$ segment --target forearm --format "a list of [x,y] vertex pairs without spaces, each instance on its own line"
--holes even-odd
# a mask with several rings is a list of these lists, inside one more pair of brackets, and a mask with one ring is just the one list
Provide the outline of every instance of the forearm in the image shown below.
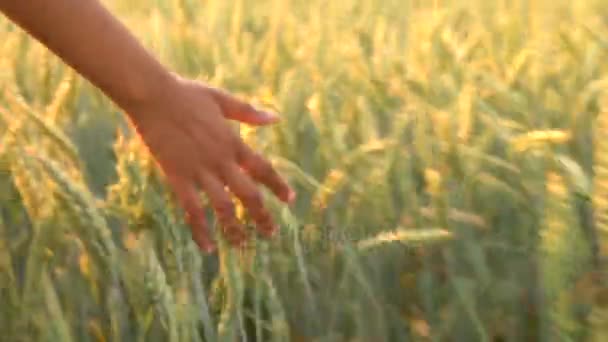
[[0,0],[0,10],[10,19],[29,33],[75,69],[119,105],[124,108],[129,108],[149,98],[153,98],[162,92],[163,85],[170,81],[171,75],[156,59],[152,57],[119,21],[97,0]]

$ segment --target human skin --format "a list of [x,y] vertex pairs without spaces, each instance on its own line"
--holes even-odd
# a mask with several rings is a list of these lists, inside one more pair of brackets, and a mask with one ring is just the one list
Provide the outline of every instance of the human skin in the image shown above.
[[210,233],[198,190],[205,192],[216,214],[225,239],[234,246],[241,246],[248,238],[248,233],[236,218],[232,194],[239,199],[263,236],[270,237],[276,230],[276,225],[264,204],[258,183],[267,187],[284,203],[293,203],[295,193],[267,160],[244,143],[236,132],[231,129],[228,119],[254,125],[268,125],[278,122],[278,115],[257,109],[226,92],[197,81],[186,79],[175,74],[159,63],[111,13],[97,0],[0,0],[0,10],[11,20],[43,44],[105,94],[119,107],[123,109],[160,167],[176,198],[183,208],[195,242],[205,252],[214,252],[216,244]]

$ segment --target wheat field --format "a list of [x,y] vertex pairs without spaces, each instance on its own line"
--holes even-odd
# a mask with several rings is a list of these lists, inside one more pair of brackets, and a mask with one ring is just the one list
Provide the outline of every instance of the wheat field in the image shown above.
[[269,194],[266,199],[280,225],[280,233],[271,241],[257,240],[239,252],[222,245],[215,256],[199,253],[162,177],[122,113],[103,94],[5,18],[0,19],[0,341],[332,341],[608,341],[608,327],[608,140],[608,1],[524,0],[513,1],[455,0],[309,1],[283,0],[107,0],[106,4],[160,60],[178,73],[222,87],[255,104],[279,112],[283,122],[265,128],[238,127],[245,140],[269,158],[299,193],[294,207],[284,207]]

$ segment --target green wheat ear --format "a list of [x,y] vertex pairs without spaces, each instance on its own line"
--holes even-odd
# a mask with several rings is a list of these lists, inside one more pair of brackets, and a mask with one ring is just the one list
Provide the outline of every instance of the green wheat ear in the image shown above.
[[574,284],[581,273],[581,267],[590,257],[589,249],[583,234],[576,223],[575,214],[570,203],[570,194],[566,183],[562,175],[555,172],[549,172],[546,185],[547,193],[547,200],[544,213],[544,218],[541,231],[539,251],[541,280],[543,285],[545,305],[544,310],[546,326],[544,331],[553,339],[576,338],[580,334],[582,327],[573,313],[573,308],[576,301],[576,294],[572,290]]
[[[608,141],[605,140],[608,133],[608,95],[604,95],[600,103],[600,110],[595,127],[594,138],[595,142],[594,157],[594,174],[593,195],[592,199],[594,208],[595,223],[598,234],[600,259],[604,264],[608,257]],[[589,316],[589,323],[592,328],[591,331],[590,341],[604,341],[608,339],[608,300],[608,287],[604,286],[600,287],[595,296],[594,304]],[[604,285],[608,279],[604,278]]]
[[592,199],[593,203],[600,247],[600,256],[603,261],[608,257],[608,140],[605,139],[608,134],[608,94],[602,98],[601,105],[601,111],[597,118],[597,122],[595,126],[594,172],[593,197]]

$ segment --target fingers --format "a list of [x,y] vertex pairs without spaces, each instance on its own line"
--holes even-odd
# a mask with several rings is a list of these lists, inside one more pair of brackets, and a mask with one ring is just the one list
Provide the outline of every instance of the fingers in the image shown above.
[[259,126],[272,124],[277,122],[281,119],[276,115],[272,113],[255,109],[251,104],[244,102],[221,90],[209,87],[209,90],[214,99],[220,107],[224,115],[228,119],[238,121],[249,124]]
[[[287,202],[293,199],[294,194],[268,162],[249,149],[241,159],[251,177],[246,174],[237,163],[230,164],[221,172],[221,176],[205,171],[200,171],[196,180],[198,184],[206,194],[215,212],[219,223],[223,231],[224,238],[233,246],[242,246],[248,238],[247,233],[237,218],[235,207],[230,194],[224,186],[228,186],[231,192],[238,197],[254,222],[259,233],[263,236],[270,238],[276,230],[276,226],[272,219],[271,215],[264,205],[262,195],[254,180],[266,185],[280,198]],[[168,178],[176,196],[184,210],[186,215],[186,220],[191,229],[193,239],[202,251],[210,253],[217,249],[210,235],[203,207],[200,202],[196,185],[188,183],[181,178],[173,176]]]
[[241,167],[256,181],[268,187],[278,198],[287,203],[292,203],[295,199],[295,192],[290,188],[286,182],[276,171],[270,162],[252,150],[244,144],[238,154],[238,160]]
[[211,253],[217,248],[210,237],[206,217],[195,187],[193,184],[188,184],[174,176],[169,178],[169,181],[179,202],[185,211],[185,217],[187,222],[191,229],[192,237],[199,248],[207,253]]
[[229,194],[225,189],[222,183],[215,177],[202,171],[199,175],[199,182],[201,187],[206,193],[217,216],[219,223],[223,230],[225,239],[232,245],[237,246],[241,246],[247,239],[247,235],[241,224],[237,220],[235,209],[235,206]]
[[253,180],[247,175],[242,172],[238,165],[234,165],[227,170],[226,171],[225,180],[230,189],[240,200],[243,205],[247,210],[250,216],[256,224],[258,231],[264,236],[268,238],[277,230],[269,212],[264,206],[262,195]]

